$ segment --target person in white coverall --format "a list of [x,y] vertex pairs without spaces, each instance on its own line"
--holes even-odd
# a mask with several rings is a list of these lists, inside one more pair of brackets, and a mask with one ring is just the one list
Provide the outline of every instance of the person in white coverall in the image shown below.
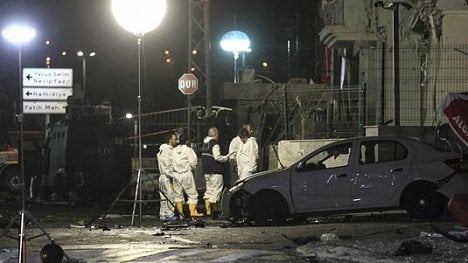
[[239,137],[241,138],[242,143],[240,144],[236,154],[236,158],[238,170],[239,179],[242,179],[253,174],[256,171],[257,167],[258,151],[258,147],[254,137],[250,137],[250,132],[246,128],[242,128],[239,133]]
[[247,129],[249,136],[248,141],[249,139],[250,146],[251,144],[254,148],[253,149],[254,153],[252,154],[256,156],[255,162],[255,164],[258,158],[258,145],[256,141],[255,137],[252,136],[253,132],[252,125],[247,123],[242,125],[242,127],[239,131],[238,135],[231,140],[229,148],[229,153],[231,154],[230,158],[230,162],[232,177],[236,178],[235,179],[235,180],[239,179],[239,173],[237,163],[237,152],[239,148],[243,143],[239,134],[242,129]]
[[196,169],[197,161],[197,156],[193,149],[188,146],[189,141],[187,135],[181,134],[179,137],[180,144],[172,150],[172,154],[174,177],[174,192],[175,196],[174,200],[176,205],[176,208],[180,216],[183,217],[183,205],[185,200],[184,195],[184,191],[188,197],[187,204],[188,202],[191,217],[198,217],[204,215],[197,212],[198,194],[192,170]]
[[206,183],[206,190],[204,196],[206,215],[212,215],[212,211],[216,204],[220,199],[222,193],[223,187],[223,177],[224,167],[223,163],[228,161],[229,155],[221,155],[220,148],[219,144],[217,143],[219,136],[217,128],[211,127],[208,132],[208,136],[203,140],[202,156],[203,172],[205,177]]
[[172,160],[172,151],[174,147],[177,143],[177,137],[175,132],[170,131],[165,136],[165,143],[160,146],[157,154],[157,158],[160,175],[159,179],[160,203],[160,219],[164,221],[176,221],[177,219],[174,213],[174,194],[172,182],[173,173]]

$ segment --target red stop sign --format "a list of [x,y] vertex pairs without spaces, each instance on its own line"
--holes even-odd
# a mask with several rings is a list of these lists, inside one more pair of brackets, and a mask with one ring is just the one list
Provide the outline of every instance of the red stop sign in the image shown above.
[[191,95],[195,93],[198,89],[198,80],[196,76],[194,74],[190,73],[185,73],[179,78],[178,83],[178,88],[181,92],[182,94],[187,95]]

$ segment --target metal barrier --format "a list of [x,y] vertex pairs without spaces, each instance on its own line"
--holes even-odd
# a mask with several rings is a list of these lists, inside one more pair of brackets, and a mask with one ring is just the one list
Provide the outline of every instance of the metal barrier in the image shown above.
[[[164,135],[169,131],[186,132],[187,128],[187,108],[180,108],[176,109],[141,114],[141,124],[142,146],[143,144],[142,155],[145,158],[155,158],[157,152],[160,144],[164,141]],[[197,146],[201,143],[209,127],[214,126],[220,129],[225,126],[225,119],[230,115],[232,110],[229,108],[217,106],[212,106],[212,113],[210,118],[205,118],[206,113],[204,107],[200,106],[192,106],[191,115],[191,137],[194,150],[197,150]],[[113,119],[113,122],[129,126],[133,126],[134,135],[127,138],[134,149],[135,157],[138,152],[138,116],[133,115],[130,119],[123,117]]]
[[[437,111],[441,102],[450,92],[466,92],[468,81],[468,45],[444,45],[427,47],[423,42],[417,45],[409,46],[400,46],[400,73],[399,77],[400,103],[400,118],[401,126],[435,126],[444,119]],[[393,63],[391,59],[394,47],[390,46],[384,50],[377,48],[373,66],[365,69],[371,77],[369,85],[372,85],[376,100],[370,102],[369,107],[375,109],[377,122],[372,124],[380,124],[386,122],[390,122],[395,119],[393,72]]]
[[258,131],[256,135],[260,140],[262,145],[268,145],[284,139],[295,140],[325,138],[335,138],[352,137],[363,135],[364,131],[363,129],[365,122],[365,88],[362,86],[346,86],[341,89],[338,87],[330,87],[324,86],[311,88],[310,85],[291,85],[277,86],[269,96],[267,96],[261,106],[249,113],[249,116],[240,116],[240,119],[251,120]]

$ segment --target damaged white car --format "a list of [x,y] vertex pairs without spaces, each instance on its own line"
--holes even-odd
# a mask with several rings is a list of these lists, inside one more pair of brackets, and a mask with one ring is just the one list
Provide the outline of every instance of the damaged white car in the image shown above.
[[239,181],[230,189],[223,191],[223,218],[231,220],[248,219],[260,224],[271,222],[278,223],[284,222],[289,218],[303,219],[312,214],[322,215],[330,213],[396,209],[404,208],[411,216],[418,218],[430,218],[439,216],[445,209],[448,199],[436,191],[454,176],[463,176],[456,173],[460,169],[462,154],[440,151],[430,145],[415,139],[403,137],[360,137],[336,142],[322,147],[286,168],[258,173]]

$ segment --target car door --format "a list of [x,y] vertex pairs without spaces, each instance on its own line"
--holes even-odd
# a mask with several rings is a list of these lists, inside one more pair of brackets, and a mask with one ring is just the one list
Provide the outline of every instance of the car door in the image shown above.
[[388,203],[399,189],[408,176],[410,168],[410,160],[408,148],[402,143],[397,140],[389,139],[381,139],[379,140],[362,140],[359,144],[360,155],[359,159],[359,163],[356,167],[354,180],[352,186],[352,194],[353,206],[361,208],[394,205],[399,205]]
[[351,206],[351,195],[350,176],[352,172],[351,162],[352,150],[352,142],[346,142],[327,147],[305,158],[295,167],[291,167],[291,193],[295,208],[298,213],[307,212],[311,212],[318,209],[326,209],[345,208]]

